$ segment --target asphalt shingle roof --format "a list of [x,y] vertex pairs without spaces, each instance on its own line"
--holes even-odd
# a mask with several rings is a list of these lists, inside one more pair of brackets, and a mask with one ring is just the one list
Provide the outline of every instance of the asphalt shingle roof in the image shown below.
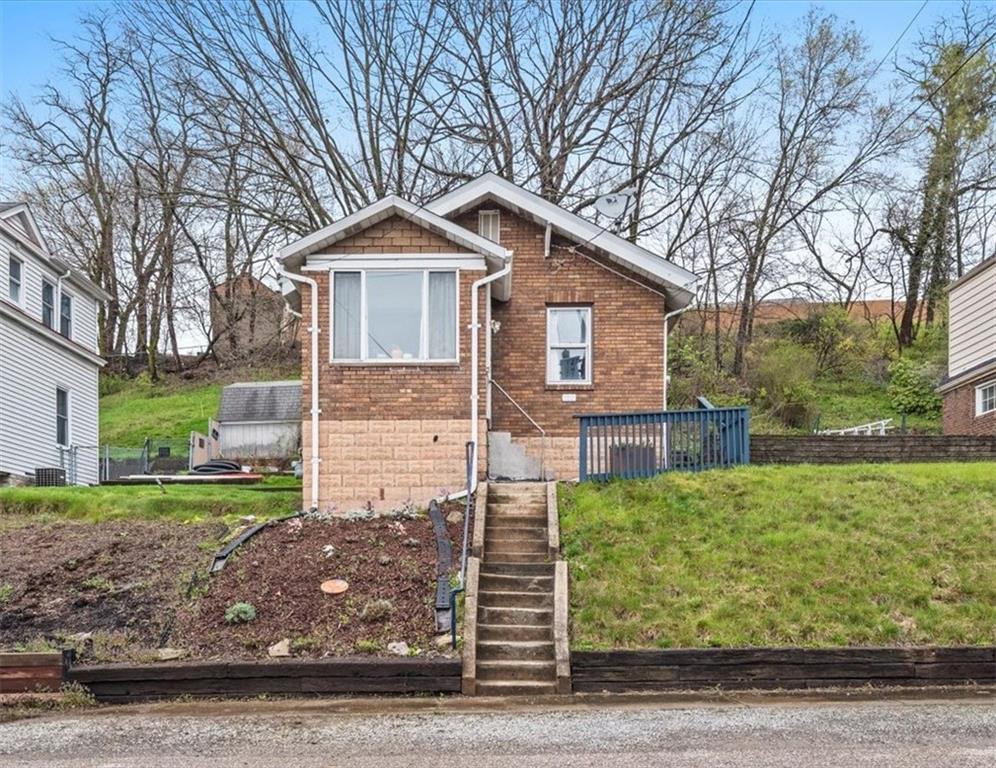
[[223,388],[217,421],[224,423],[254,421],[285,421],[292,422],[301,420],[301,381],[273,381],[264,382],[237,383]]

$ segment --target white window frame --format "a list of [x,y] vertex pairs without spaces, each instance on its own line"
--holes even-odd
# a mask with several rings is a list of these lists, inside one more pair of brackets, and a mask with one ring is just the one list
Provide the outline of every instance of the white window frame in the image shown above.
[[[58,297],[57,316],[57,325],[55,329],[61,335],[65,338],[72,339],[74,326],[75,304],[75,298],[73,294],[63,289],[59,293]],[[69,304],[68,326],[68,333],[63,333],[62,328],[62,305],[64,300],[68,300]]]
[[[480,210],[478,213],[478,234],[483,237],[497,244],[500,244],[501,212],[495,208],[490,210]],[[493,225],[495,237],[491,237],[485,231],[486,227],[485,222],[489,222],[487,229]]]
[[[551,386],[563,387],[590,386],[593,382],[593,307],[589,305],[556,305],[546,307],[545,320],[545,332],[546,338],[545,351],[546,385]],[[587,315],[587,338],[585,343],[561,343],[553,344],[550,335],[550,319],[551,313],[559,310],[585,311]],[[550,362],[550,353],[553,348],[562,349],[585,349],[585,378],[577,380],[563,380],[554,377]]]
[[[57,286],[55,281],[43,276],[41,283],[41,290],[40,295],[41,299],[40,308],[40,318],[43,325],[51,330],[58,332],[59,324],[59,314],[60,310]],[[52,319],[51,324],[45,322],[45,290],[46,286],[50,286],[52,290]]]
[[[8,297],[12,303],[23,308],[25,296],[24,282],[25,276],[25,266],[24,261],[13,253],[8,253],[8,283],[7,287]],[[19,276],[16,282],[17,290],[17,294],[15,297],[11,292],[11,287],[14,283],[14,279],[11,270],[11,266],[16,262],[19,266]]]
[[[996,380],[992,380],[979,385],[975,388],[975,416],[978,417],[996,413]],[[994,406],[983,411],[984,396],[984,392],[990,389],[994,390],[993,394],[994,400]]]
[[[56,419],[56,428],[55,433],[56,443],[59,447],[68,448],[72,445],[72,414],[73,410],[72,403],[72,393],[69,388],[61,385],[56,385],[56,407],[55,411]],[[65,393],[66,397],[66,443],[59,442],[58,426],[59,422],[58,395],[60,391]]]
[[[344,266],[330,271],[329,324],[329,360],[330,364],[379,366],[388,365],[450,365],[459,363],[460,357],[460,270],[452,268],[422,268],[388,267],[373,269]],[[444,273],[454,275],[455,305],[455,358],[433,358],[421,357],[408,360],[370,358],[368,346],[368,321],[367,276],[369,272],[406,272],[422,274],[422,310],[420,322],[420,337],[419,341],[420,353],[428,351],[428,297],[430,273]],[[335,357],[334,348],[335,276],[339,273],[360,273],[361,314],[360,319],[360,358],[347,358]]]

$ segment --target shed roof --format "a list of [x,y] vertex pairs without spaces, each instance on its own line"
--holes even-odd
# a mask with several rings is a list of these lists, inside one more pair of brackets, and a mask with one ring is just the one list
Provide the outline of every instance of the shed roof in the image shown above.
[[223,388],[217,420],[221,423],[246,422],[296,422],[301,420],[301,381],[248,382],[232,384]]

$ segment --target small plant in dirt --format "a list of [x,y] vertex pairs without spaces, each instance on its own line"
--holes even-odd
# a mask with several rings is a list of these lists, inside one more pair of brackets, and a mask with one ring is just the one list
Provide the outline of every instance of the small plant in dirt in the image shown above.
[[0,586],[0,606],[10,602],[13,595],[13,585],[6,583],[2,583]]
[[76,681],[61,684],[58,705],[58,709],[76,709],[93,707],[97,705],[97,701],[88,688]]
[[378,641],[369,639],[359,639],[355,645],[356,651],[362,653],[377,653],[381,651],[382,645]]
[[247,623],[255,620],[257,615],[255,607],[251,603],[245,602],[237,602],[228,607],[225,612],[224,617],[226,622],[235,624],[242,623]]
[[323,644],[322,638],[315,634],[308,634],[291,639],[291,649],[294,651],[314,651],[320,649]]
[[114,591],[114,584],[109,580],[100,576],[90,576],[81,583],[82,588],[105,592],[110,592]]
[[382,599],[376,599],[368,602],[363,606],[359,617],[362,621],[369,622],[379,621],[387,617],[393,611],[393,605],[390,600]]

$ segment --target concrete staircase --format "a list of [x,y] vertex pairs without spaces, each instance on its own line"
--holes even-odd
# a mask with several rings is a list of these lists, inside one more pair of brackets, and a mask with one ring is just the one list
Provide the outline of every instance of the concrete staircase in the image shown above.
[[551,694],[558,692],[554,635],[554,604],[555,564],[551,558],[548,533],[547,488],[545,482],[529,483],[489,483],[483,551],[478,587],[476,662],[476,694],[481,695]]

